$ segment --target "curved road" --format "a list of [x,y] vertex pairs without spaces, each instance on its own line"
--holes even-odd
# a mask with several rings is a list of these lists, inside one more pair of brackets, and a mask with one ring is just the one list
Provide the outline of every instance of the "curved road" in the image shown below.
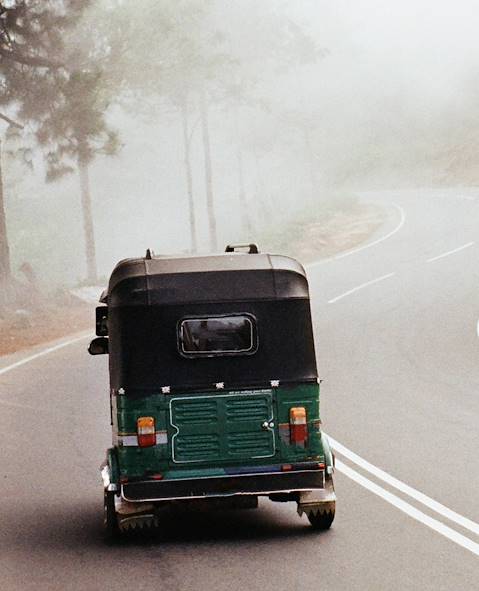
[[263,502],[257,511],[167,516],[160,534],[134,537],[114,548],[104,544],[101,537],[102,497],[98,468],[110,439],[106,359],[89,357],[85,352],[86,338],[44,353],[44,349],[0,359],[0,427],[1,465],[0,590],[122,589],[211,590],[360,590],[409,589],[443,591],[479,589],[479,269],[479,192],[442,191],[369,194],[365,198],[383,203],[389,216],[386,224],[366,247],[309,267],[320,369],[323,378],[322,413],[326,430],[336,442],[338,513],[330,532],[314,534],[292,506]]

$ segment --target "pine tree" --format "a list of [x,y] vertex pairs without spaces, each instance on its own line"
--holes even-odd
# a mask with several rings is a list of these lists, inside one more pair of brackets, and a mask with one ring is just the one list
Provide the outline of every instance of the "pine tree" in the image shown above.
[[[47,180],[54,180],[76,168],[79,172],[84,225],[88,281],[94,282],[97,276],[88,166],[98,152],[110,154],[117,150],[117,137],[107,126],[105,119],[107,104],[102,91],[101,62],[95,52],[99,48],[90,35],[83,44],[75,38],[76,27],[91,0],[0,0],[0,107],[13,110],[17,119],[29,125],[43,150],[47,164]],[[0,220],[0,230],[6,243],[6,236]]]

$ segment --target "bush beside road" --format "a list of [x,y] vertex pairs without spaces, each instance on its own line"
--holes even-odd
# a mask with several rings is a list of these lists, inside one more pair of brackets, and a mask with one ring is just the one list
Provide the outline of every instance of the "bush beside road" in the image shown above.
[[[302,263],[307,263],[348,250],[368,240],[384,221],[384,213],[380,207],[370,204],[362,204],[353,199],[348,199],[334,205],[326,205],[313,211],[304,212],[295,219],[278,229],[267,232],[260,238],[260,249],[265,252],[269,251],[298,258]],[[36,294],[33,305],[9,306],[0,317],[0,356],[16,352],[84,330],[94,331],[94,309],[102,288],[95,286],[83,286],[69,292],[60,292],[53,296]]]
[[381,226],[385,220],[385,214],[382,208],[376,205],[364,203],[360,203],[355,200],[348,200],[336,205],[325,206],[309,212],[305,212],[289,223],[279,231],[267,235],[260,245],[262,250],[293,256],[305,264],[318,260],[330,257],[353,248],[367,241]]

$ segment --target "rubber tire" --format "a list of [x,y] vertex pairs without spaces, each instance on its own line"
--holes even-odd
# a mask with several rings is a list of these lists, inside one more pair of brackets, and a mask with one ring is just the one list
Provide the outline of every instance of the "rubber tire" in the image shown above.
[[334,510],[323,513],[311,514],[307,515],[309,521],[313,529],[319,531],[323,531],[328,530],[331,526],[334,520],[335,514],[335,510]]
[[119,538],[120,534],[120,530],[117,516],[115,508],[115,492],[105,491],[104,494],[104,518],[103,523],[105,540],[109,542],[113,542]]

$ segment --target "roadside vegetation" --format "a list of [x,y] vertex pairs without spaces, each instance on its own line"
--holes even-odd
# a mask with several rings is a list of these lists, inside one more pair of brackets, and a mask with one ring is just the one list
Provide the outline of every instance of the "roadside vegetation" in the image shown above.
[[[283,254],[297,258],[304,264],[325,258],[347,250],[367,241],[380,227],[384,220],[384,211],[376,205],[361,203],[353,196],[332,199],[328,205],[321,206],[312,211],[302,211],[294,218],[280,227],[274,226],[267,227],[256,239],[262,251]],[[81,331],[94,330],[94,304],[84,301],[66,290],[58,290],[53,293],[45,293],[37,286],[23,282],[17,285],[19,298],[17,302],[19,307],[10,309],[4,317],[0,317],[0,356],[18,351]],[[99,287],[106,284],[106,278],[98,280]],[[23,301],[25,307],[21,307],[22,302],[21,293],[29,294]],[[32,293],[36,293],[36,297],[32,299]]]
[[261,244],[263,250],[287,255],[296,258],[305,264],[330,257],[353,248],[367,241],[381,226],[385,219],[384,210],[378,205],[361,202],[353,195],[344,194],[328,200],[322,205],[314,209],[301,211],[280,228],[270,228],[262,239]]
[[[318,195],[311,132],[294,107],[285,107],[268,93],[268,84],[285,83],[298,69],[318,65],[324,56],[322,48],[291,19],[267,8],[260,20],[252,9],[229,6],[230,18],[225,21],[222,4],[211,0],[143,1],[141,7],[119,0],[54,0],[0,0],[0,75],[4,81],[0,94],[0,118],[5,124],[3,158],[7,165],[7,182],[0,181],[0,282],[4,304],[13,297],[9,287],[18,270],[11,260],[49,271],[31,241],[25,241],[15,227],[16,195],[23,195],[39,181],[38,170],[28,183],[29,169],[39,166],[47,182],[60,182],[74,173],[79,178],[75,198],[81,203],[80,232],[71,227],[77,244],[75,261],[79,248],[84,252],[80,265],[85,279],[92,284],[98,280],[98,235],[103,235],[101,223],[95,218],[93,168],[99,158],[103,175],[109,158],[119,153],[137,130],[117,132],[111,121],[128,118],[134,127],[159,127],[158,145],[166,141],[178,144],[182,171],[174,197],[187,203],[180,214],[187,238],[183,247],[193,253],[200,249],[216,250],[223,245],[225,229],[218,219],[218,194],[225,147],[229,149],[227,179],[234,179],[229,191],[238,220],[236,228],[245,238],[255,232],[254,217],[265,204],[263,198],[278,199],[278,188],[264,187],[253,195],[252,186],[271,176],[263,161],[264,152],[285,152],[281,144],[286,140],[303,152],[305,182],[309,195]],[[72,252],[71,244],[56,244],[55,263],[70,266],[58,254]],[[37,220],[28,213],[20,222],[34,233]],[[287,122],[283,135],[271,136],[281,118]],[[39,245],[54,244],[57,232],[53,231]],[[131,195],[124,208],[134,210],[136,195]],[[235,17],[247,17],[239,29],[233,26]],[[71,201],[60,205],[66,212],[77,205]],[[132,173],[131,168],[121,170],[121,178],[127,179]],[[1,190],[10,183],[14,185],[8,196]],[[36,185],[35,193],[52,193]],[[293,198],[302,200],[301,190]],[[144,213],[150,218],[154,211]]]
[[[289,254],[307,262],[349,249],[370,237],[381,224],[382,213],[373,206],[360,204],[348,196],[361,189],[470,182],[477,178],[475,158],[477,80],[462,81],[467,91],[452,103],[431,109],[426,96],[428,115],[404,99],[402,87],[396,94],[378,79],[362,75],[361,55],[350,51],[345,39],[325,42],[319,28],[313,29],[295,3],[251,0],[141,0],[0,0],[0,343],[0,353],[14,349],[24,336],[37,325],[40,340],[81,328],[91,326],[91,312],[79,303],[78,320],[58,321],[48,333],[50,310],[77,308],[68,294],[72,286],[101,284],[117,259],[142,255],[149,246],[157,253],[222,251],[226,243],[258,242],[261,249]],[[317,22],[323,8],[310,3]]]

